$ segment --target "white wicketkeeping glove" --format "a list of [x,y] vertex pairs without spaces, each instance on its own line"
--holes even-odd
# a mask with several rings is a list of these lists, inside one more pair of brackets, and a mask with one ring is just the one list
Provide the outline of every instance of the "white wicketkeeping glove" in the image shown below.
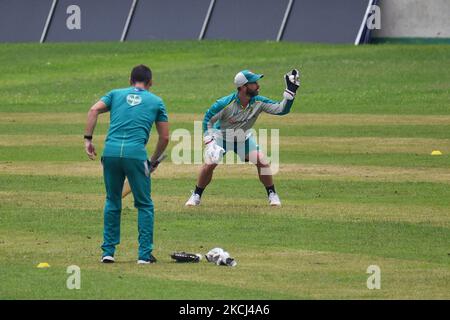
[[225,265],[233,267],[237,265],[237,263],[234,259],[230,257],[229,253],[220,248],[214,248],[207,253],[206,256],[207,261],[210,262],[214,263],[217,265]]
[[221,160],[222,156],[225,152],[225,150],[220,146],[216,143],[215,139],[211,136],[205,136],[204,139],[205,145],[205,149],[204,158],[206,163],[209,164],[213,164],[213,163],[217,164]]
[[211,249],[206,255],[206,258],[208,262],[218,263],[216,262],[220,259],[220,255],[224,253],[224,250],[220,248],[213,248],[215,249]]

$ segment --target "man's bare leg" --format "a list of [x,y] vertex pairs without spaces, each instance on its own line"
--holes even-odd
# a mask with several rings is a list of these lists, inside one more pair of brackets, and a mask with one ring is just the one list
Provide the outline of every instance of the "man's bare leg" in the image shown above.
[[197,187],[204,189],[205,189],[207,185],[211,182],[214,170],[217,166],[217,164],[203,164],[201,168],[197,182]]
[[263,153],[259,151],[253,151],[247,155],[246,160],[247,160],[256,165],[258,172],[259,179],[263,185],[267,188],[273,185],[273,179],[270,168],[270,165],[265,157],[264,153]]
[[270,165],[265,156],[263,152],[257,151],[253,151],[249,153],[246,159],[255,164],[257,168],[259,179],[266,189],[269,199],[270,204],[273,206],[280,206],[281,203],[277,194],[276,193],[273,181],[273,177],[271,172]]

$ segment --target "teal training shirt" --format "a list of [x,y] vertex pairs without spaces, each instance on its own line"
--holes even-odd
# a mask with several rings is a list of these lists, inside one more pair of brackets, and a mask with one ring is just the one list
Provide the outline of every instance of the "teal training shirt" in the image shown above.
[[110,124],[108,133],[105,141],[105,145],[103,153],[103,157],[120,157],[141,160],[146,160],[147,156],[146,145],[149,139],[151,128],[154,122],[167,122],[168,118],[165,106],[161,98],[146,90],[133,87],[118,89],[111,91],[101,98],[108,108],[110,112]]

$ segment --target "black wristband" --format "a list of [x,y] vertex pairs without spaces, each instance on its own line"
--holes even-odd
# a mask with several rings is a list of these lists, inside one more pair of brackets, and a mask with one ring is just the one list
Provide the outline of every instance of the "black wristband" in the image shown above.
[[84,139],[92,140],[92,135],[87,136],[89,135],[84,135]]

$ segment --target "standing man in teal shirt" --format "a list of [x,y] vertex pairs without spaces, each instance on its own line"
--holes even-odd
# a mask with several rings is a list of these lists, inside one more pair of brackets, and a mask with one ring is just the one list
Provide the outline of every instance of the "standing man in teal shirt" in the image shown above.
[[[115,246],[120,243],[120,223],[122,204],[122,190],[125,178],[128,179],[134,198],[134,203],[138,211],[138,221],[139,243],[138,264],[149,264],[157,261],[153,254],[153,232],[154,210],[153,203],[150,195],[151,189],[150,173],[154,171],[158,164],[156,160],[161,156],[169,143],[169,128],[166,108],[161,98],[148,91],[152,84],[152,72],[146,65],[138,65],[131,71],[130,82],[131,87],[113,90],[108,93],[92,106],[88,114],[84,139],[86,152],[89,158],[93,160],[96,155],[95,147],[92,142],[92,137],[99,114],[110,111],[110,124],[105,143],[102,159],[104,179],[106,191],[106,199],[104,211],[104,241],[102,246],[103,254],[100,262],[107,263],[114,263]],[[155,124],[159,137],[156,148],[149,162],[146,147],[153,122]]]

